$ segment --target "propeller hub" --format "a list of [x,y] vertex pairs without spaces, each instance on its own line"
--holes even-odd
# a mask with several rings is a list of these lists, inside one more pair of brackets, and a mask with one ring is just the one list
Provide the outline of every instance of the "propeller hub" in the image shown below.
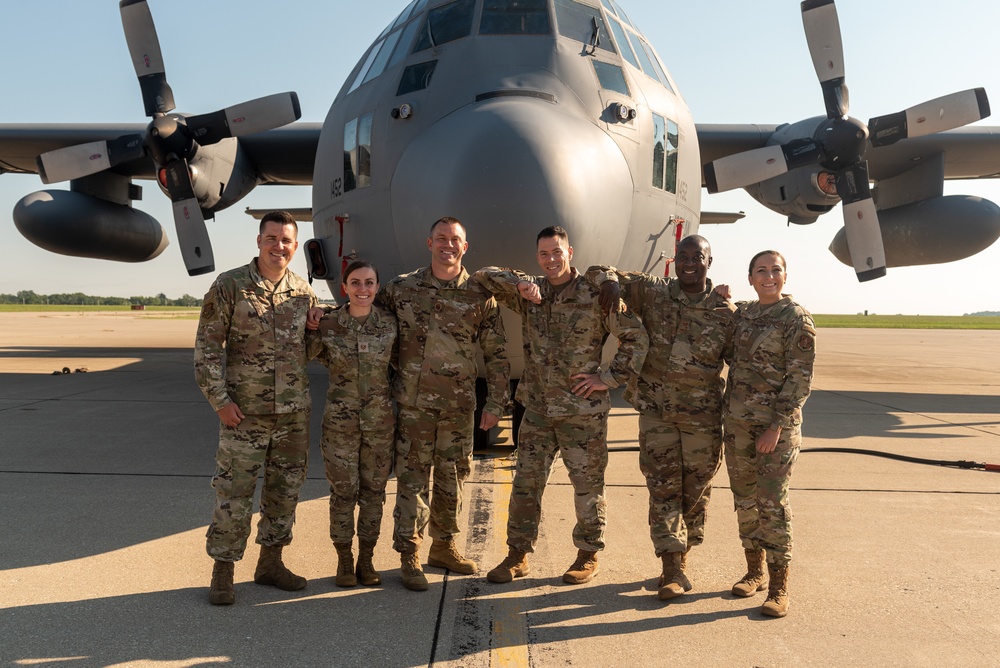
[[162,165],[177,159],[191,159],[195,154],[197,145],[192,138],[184,117],[173,114],[154,118],[147,127],[147,137],[146,144],[157,164]]
[[867,148],[869,133],[868,127],[862,122],[850,117],[829,119],[821,123],[813,138],[822,145],[825,156],[820,164],[829,169],[841,169],[854,164],[862,160]]

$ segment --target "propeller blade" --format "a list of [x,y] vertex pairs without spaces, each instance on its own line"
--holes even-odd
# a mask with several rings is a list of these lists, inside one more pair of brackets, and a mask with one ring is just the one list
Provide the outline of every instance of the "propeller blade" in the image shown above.
[[828,118],[836,118],[845,116],[849,109],[849,97],[845,79],[844,54],[839,20],[834,0],[805,0],[801,3],[802,19],[807,42],[816,73],[822,87]]
[[229,137],[238,137],[273,129],[294,122],[302,116],[298,96],[294,91],[272,95],[241,103],[220,111],[188,117],[186,123],[196,141],[202,145],[210,145]]
[[960,127],[988,117],[991,113],[987,94],[983,88],[975,88],[934,99],[912,107],[902,112],[872,118],[868,124],[871,134],[871,144],[875,147],[890,145],[902,139],[927,135]]
[[85,177],[130,161],[144,157],[145,151],[142,134],[122,135],[112,140],[94,142],[67,147],[47,152],[37,157],[37,165],[43,183],[48,184]]
[[838,173],[836,181],[837,191],[842,200],[848,247],[859,282],[866,282],[886,275],[886,262],[883,241],[874,202],[871,196],[867,163],[863,161]]
[[817,162],[823,157],[824,153],[819,143],[812,139],[804,138],[794,140],[786,144],[767,147],[730,155],[704,166],[706,186],[710,194],[747,186],[781,175],[792,169]]
[[167,113],[175,108],[173,93],[167,82],[163,60],[151,13],[145,0],[120,0],[120,10],[123,27],[136,74],[140,84],[146,115],[151,117],[157,114]]
[[194,192],[187,161],[180,159],[165,165],[167,186],[173,205],[173,211],[178,241],[187,270],[190,276],[200,275],[214,271],[214,258],[205,220]]

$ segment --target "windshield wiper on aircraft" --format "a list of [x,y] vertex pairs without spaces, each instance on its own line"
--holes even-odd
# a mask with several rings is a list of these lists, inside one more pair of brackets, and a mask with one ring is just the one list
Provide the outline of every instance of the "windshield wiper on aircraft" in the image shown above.
[[425,23],[426,33],[432,47],[436,47],[437,44],[433,36],[431,22],[428,17],[428,19]]
[[594,53],[596,50],[600,45],[601,41],[600,30],[600,26],[596,17],[592,17],[592,21],[593,27],[592,36],[590,42],[590,46],[592,46]]

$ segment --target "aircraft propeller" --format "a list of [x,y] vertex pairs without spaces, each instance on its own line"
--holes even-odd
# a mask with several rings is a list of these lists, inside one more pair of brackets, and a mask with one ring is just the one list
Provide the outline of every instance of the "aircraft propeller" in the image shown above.
[[149,155],[160,169],[163,184],[171,199],[178,240],[187,271],[192,276],[214,271],[214,258],[203,212],[196,195],[189,161],[194,157],[199,147],[217,143],[227,138],[247,135],[283,126],[300,118],[301,113],[298,97],[294,92],[276,94],[245,102],[219,111],[187,117],[168,113],[175,108],[173,93],[166,79],[164,64],[152,16],[146,0],[120,0],[120,9],[125,36],[141,90],[146,114],[152,118],[144,135],[136,134],[54,150],[38,156],[39,171],[44,184],[85,177]]
[[821,122],[811,138],[799,138],[780,145],[769,146],[721,158],[705,166],[706,186],[712,193],[744,187],[770,179],[797,168],[818,163],[832,173],[837,195],[841,197],[849,250],[860,282],[885,276],[885,253],[875,205],[871,196],[867,162],[863,157],[870,146],[884,146],[900,140],[957,128],[990,116],[990,109],[984,89],[978,88],[948,95],[915,106],[901,112],[871,118],[867,125],[848,116],[849,96],[846,84],[841,32],[834,0],[803,0],[801,4],[803,24],[810,53],[823,93],[827,119]]

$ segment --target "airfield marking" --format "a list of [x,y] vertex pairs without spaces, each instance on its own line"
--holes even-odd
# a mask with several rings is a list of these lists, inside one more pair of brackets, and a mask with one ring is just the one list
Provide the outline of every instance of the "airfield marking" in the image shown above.
[[[522,608],[524,593],[515,589],[505,589],[494,598],[493,635],[490,652],[490,665],[504,667],[521,667],[529,665],[527,626],[527,617]],[[513,469],[505,466],[497,466],[494,461],[494,514],[493,531],[496,544],[506,546],[506,534]]]

